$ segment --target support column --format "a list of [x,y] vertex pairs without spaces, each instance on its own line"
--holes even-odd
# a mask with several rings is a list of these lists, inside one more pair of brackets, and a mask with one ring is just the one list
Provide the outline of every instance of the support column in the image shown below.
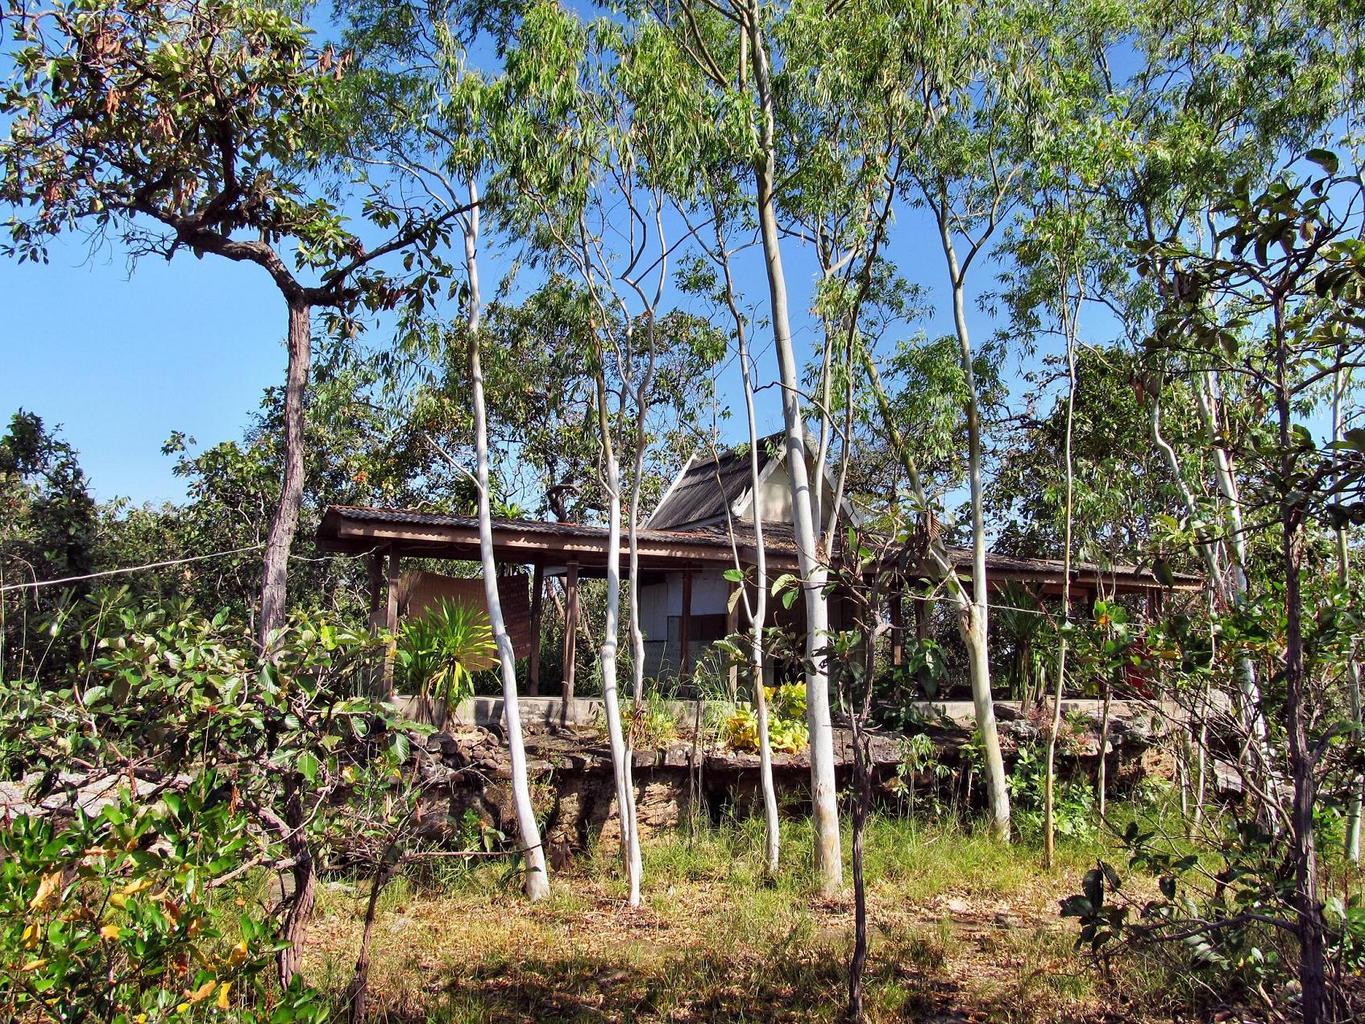
[[[729,587],[728,593],[726,631],[728,637],[733,637],[739,630],[741,596],[738,589],[745,584],[732,582]],[[737,700],[739,668],[738,663],[732,660],[728,673],[728,689],[731,701]],[[746,649],[742,641],[739,645],[740,649]]]
[[682,584],[682,604],[679,635],[680,655],[680,677],[686,679],[691,673],[690,633],[692,598],[692,574],[690,570],[683,573]]
[[530,608],[528,666],[527,671],[527,693],[531,696],[538,696],[540,692],[540,651],[541,629],[544,583],[544,571],[542,565],[538,564],[534,566],[531,585],[532,589]]
[[564,717],[566,721],[570,718],[569,706],[574,698],[576,647],[576,637],[578,626],[579,603],[578,588],[578,562],[569,562],[565,578],[565,588],[566,592],[563,658],[563,674],[562,695],[564,702]]
[[904,665],[904,630],[903,599],[899,581],[890,598],[889,607],[889,614],[891,629],[891,664],[893,668],[898,668]]
[[379,616],[384,604],[384,552],[377,548],[368,555],[368,595],[367,622],[371,629],[377,629],[379,622]]
[[[929,599],[917,596],[912,599],[915,623],[915,633],[917,641],[921,643],[929,637]],[[917,675],[922,686],[928,682],[928,667],[922,667]]]
[[[391,635],[396,633],[398,626],[400,559],[396,545],[390,545],[388,549],[387,566],[387,589],[384,625]],[[384,696],[385,700],[392,700],[395,694],[394,677],[396,654],[396,640],[391,638],[386,652],[383,677]]]

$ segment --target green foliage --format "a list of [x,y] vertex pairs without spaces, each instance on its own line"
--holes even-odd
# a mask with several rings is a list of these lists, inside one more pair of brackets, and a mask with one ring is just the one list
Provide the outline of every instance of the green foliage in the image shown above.
[[[806,696],[804,683],[794,683],[776,687],[764,687],[768,703],[768,737],[771,749],[775,752],[795,754],[805,750],[809,743],[809,733],[806,718]],[[758,719],[755,710],[746,704],[734,710],[723,723],[722,740],[734,750],[755,752],[759,749]]]
[[677,738],[679,725],[676,713],[663,696],[656,692],[647,692],[638,707],[633,699],[622,702],[621,714],[631,738],[632,746],[637,749],[661,749]]
[[[1021,747],[1008,781],[1012,802],[1013,820],[1022,833],[1041,834],[1046,773],[1044,750],[1036,745]],[[1057,834],[1074,839],[1091,839],[1096,833],[1095,789],[1087,778],[1057,779],[1055,792],[1054,819]]]
[[278,945],[267,925],[226,898],[233,875],[254,850],[247,818],[224,779],[208,771],[180,790],[154,799],[134,799],[125,787],[98,814],[79,811],[69,825],[21,814],[0,833],[0,1010],[9,1019],[38,1019],[57,1011],[55,1020],[140,1024],[171,1020],[208,1020],[230,1022],[324,1022],[330,1015],[317,993],[298,985],[283,994],[271,993],[267,975]]
[[405,622],[399,631],[396,654],[396,680],[407,684],[408,691],[441,701],[451,709],[474,692],[474,675],[496,663],[497,650],[488,616],[481,609],[451,598],[443,598],[423,614]]
[[[98,513],[73,447],[34,414],[18,410],[0,440],[0,576],[8,584],[55,580],[88,573],[95,569]],[[26,626],[35,632],[40,621],[62,611],[84,592],[85,583],[0,593],[3,626],[0,630],[0,675],[16,676],[68,667],[74,655],[68,644],[53,644],[50,636],[40,643],[25,633]]]
[[[132,776],[149,789],[146,796],[91,817],[77,816],[73,831],[31,821],[16,827],[5,842],[25,842],[33,875],[12,875],[12,900],[32,900],[43,877],[60,880],[71,907],[95,911],[88,919],[44,919],[45,932],[16,933],[18,944],[46,941],[54,956],[30,956],[19,967],[40,959],[45,999],[77,1003],[111,970],[119,985],[107,995],[143,1013],[217,1011],[220,996],[242,1020],[320,1019],[304,989],[262,998],[255,979],[263,959],[281,949],[281,927],[309,907],[287,898],[276,912],[216,916],[233,905],[210,892],[254,871],[291,871],[297,888],[334,856],[354,865],[385,864],[410,841],[416,794],[403,768],[416,727],[397,719],[391,708],[366,696],[381,662],[384,645],[368,632],[345,629],[315,615],[292,614],[269,661],[260,661],[251,629],[224,613],[207,620],[182,604],[137,608],[121,590],[87,598],[85,619],[72,614],[61,626],[77,635],[85,661],[52,687],[21,680],[5,683],[0,702],[0,729],[10,773],[26,775],[30,800],[48,807],[91,786],[108,791]],[[224,968],[231,931],[248,947]],[[92,1010],[86,1019],[123,1019]]]

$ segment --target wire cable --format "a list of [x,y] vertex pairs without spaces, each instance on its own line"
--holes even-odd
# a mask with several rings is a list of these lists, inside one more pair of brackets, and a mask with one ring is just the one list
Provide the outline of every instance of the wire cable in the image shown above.
[[201,561],[254,551],[264,548],[267,544],[263,543],[214,553],[191,556],[134,566],[63,578],[4,585],[0,587],[0,593],[25,589],[33,589],[88,580]]

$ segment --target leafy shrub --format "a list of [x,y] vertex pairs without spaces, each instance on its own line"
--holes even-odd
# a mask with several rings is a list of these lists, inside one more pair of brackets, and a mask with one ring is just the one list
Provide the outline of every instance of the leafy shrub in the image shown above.
[[447,597],[443,598],[422,615],[407,621],[400,630],[397,638],[396,665],[399,684],[430,699],[439,699],[451,708],[474,693],[474,674],[497,664],[497,654],[493,631],[486,612]]
[[[1043,811],[1046,780],[1045,752],[1040,747],[1031,745],[1021,748],[1008,782],[1013,803],[1012,814],[1021,831],[1041,830],[1043,823]],[[1057,776],[1054,787],[1054,823],[1057,834],[1075,839],[1092,838],[1096,833],[1096,800],[1094,786],[1087,780]]]
[[[70,619],[86,662],[56,681],[21,680],[0,685],[0,749],[24,750],[22,767],[32,780],[29,799],[50,803],[62,792],[134,778],[153,795],[90,818],[77,815],[71,828],[21,818],[0,835],[5,858],[0,920],[23,925],[0,925],[0,995],[35,1020],[48,1005],[74,1007],[67,1019],[142,1024],[176,1013],[243,1021],[313,1019],[301,987],[261,996],[259,964],[278,951],[277,974],[292,976],[297,946],[280,938],[303,935],[319,866],[341,862],[361,871],[393,856],[408,839],[416,785],[401,769],[417,726],[397,718],[392,708],[364,695],[372,684],[384,648],[376,637],[297,612],[278,633],[269,660],[258,657],[252,630],[222,614],[207,619],[182,605],[141,608],[103,594],[85,620]],[[295,884],[274,911],[249,912],[234,924],[247,949],[230,963],[229,919],[217,917],[208,889],[233,879],[268,871],[288,871]],[[39,921],[23,917],[41,909],[53,912]]]
[[328,1016],[316,993],[296,983],[283,996],[267,995],[269,969],[278,946],[270,926],[215,895],[253,851],[247,818],[235,804],[233,789],[214,773],[205,773],[178,793],[167,793],[157,800],[135,802],[126,789],[97,815],[79,812],[62,828],[47,819],[21,815],[0,833],[0,1015],[9,1020],[42,1019],[148,1024],[164,1020],[321,1022]]
[[673,710],[662,696],[650,692],[637,707],[633,700],[623,701],[622,716],[629,724],[632,746],[638,749],[660,749],[676,739],[678,734],[678,724]]
[[[806,700],[804,684],[797,683],[778,687],[765,687],[765,693],[768,704],[768,736],[771,749],[775,752],[796,754],[806,749],[809,744],[809,734],[806,722]],[[756,712],[746,704],[734,709],[722,724],[722,737],[727,746],[736,751],[757,751],[759,747],[758,721]]]

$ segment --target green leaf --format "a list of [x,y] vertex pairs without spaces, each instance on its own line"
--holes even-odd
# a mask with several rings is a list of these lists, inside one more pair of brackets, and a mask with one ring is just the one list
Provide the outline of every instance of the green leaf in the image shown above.
[[1305,154],[1305,158],[1320,167],[1329,175],[1335,175],[1340,167],[1339,159],[1336,154],[1328,150],[1319,148],[1312,148]]

